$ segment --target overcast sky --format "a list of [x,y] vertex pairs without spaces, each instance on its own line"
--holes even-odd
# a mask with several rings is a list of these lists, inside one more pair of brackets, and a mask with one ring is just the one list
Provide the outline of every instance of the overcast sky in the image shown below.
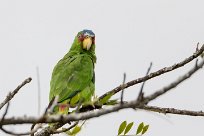
[[[10,1],[6,0],[0,0],[0,60],[1,64],[0,71],[0,100],[4,99],[8,93],[18,85],[26,78],[30,76],[33,78],[32,82],[24,87],[15,97],[11,102],[8,116],[22,116],[24,115],[37,116],[37,90],[36,67],[38,66],[40,71],[41,95],[41,114],[48,103],[49,85],[52,70],[58,60],[62,58],[69,49],[77,32],[87,28],[93,30],[96,35],[96,48],[97,62],[95,71],[96,73],[96,94],[99,96],[122,83],[123,73],[126,72],[127,76],[127,81],[132,80],[145,75],[147,68],[152,60],[153,66],[152,71],[171,65],[182,60],[192,54],[195,50],[197,42],[204,43],[204,2],[201,0],[154,0],[150,1],[146,0],[79,0],[72,1],[64,0],[14,0]],[[118,127],[122,121],[126,120],[129,122],[134,121],[136,125],[143,121],[151,126],[146,136],[181,135],[190,136],[203,134],[204,119],[200,117],[193,117],[174,115],[165,115],[143,111],[123,110],[121,111],[88,121],[79,136],[112,136],[117,134]],[[204,94],[202,85],[204,80],[204,73],[202,69],[192,77],[170,92],[150,103],[151,105],[184,109],[197,110],[204,110],[204,102],[203,98]],[[148,81],[144,89],[145,94],[149,94],[173,81],[192,67],[195,63],[191,63],[183,68]],[[125,96],[125,100],[132,100],[136,98],[140,87],[139,85],[126,89]],[[18,131],[22,130],[27,131],[28,127],[24,126],[19,129],[19,127],[13,126],[8,129]],[[115,98],[119,98],[118,94]]]

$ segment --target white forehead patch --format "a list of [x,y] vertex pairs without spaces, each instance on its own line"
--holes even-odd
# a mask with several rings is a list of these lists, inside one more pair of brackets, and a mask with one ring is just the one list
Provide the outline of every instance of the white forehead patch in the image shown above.
[[95,36],[87,32],[86,33],[85,31],[84,36],[88,36],[93,37]]

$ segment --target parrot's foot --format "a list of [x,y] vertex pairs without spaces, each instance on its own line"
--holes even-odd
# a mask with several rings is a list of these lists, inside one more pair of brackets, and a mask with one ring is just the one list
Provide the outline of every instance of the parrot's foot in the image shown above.
[[83,105],[82,108],[79,109],[79,112],[83,112],[90,111],[96,109],[100,109],[101,107],[102,106],[91,104],[87,105]]
[[84,105],[86,106],[81,106],[83,107],[79,109],[79,112],[84,112],[92,110],[96,109],[95,108],[95,106],[91,105]]

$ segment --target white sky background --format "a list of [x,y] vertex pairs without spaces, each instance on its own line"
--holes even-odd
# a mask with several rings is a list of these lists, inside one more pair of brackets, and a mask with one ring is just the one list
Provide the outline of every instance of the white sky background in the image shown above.
[[[0,71],[0,100],[3,100],[9,92],[15,88],[26,78],[30,76],[33,78],[32,82],[24,87],[15,97],[11,102],[8,116],[19,116],[26,115],[37,116],[37,90],[36,65],[40,68],[41,95],[42,99],[41,108],[41,114],[48,103],[49,85],[52,69],[57,62],[69,49],[77,32],[85,28],[94,30],[96,37],[96,48],[97,62],[95,71],[96,73],[96,94],[99,96],[122,83],[123,73],[127,72],[127,81],[144,76],[151,61],[153,62],[153,66],[152,71],[171,65],[182,60],[192,54],[195,50],[197,42],[204,43],[204,2],[201,0],[156,0],[152,1],[142,0],[85,0],[78,0],[74,1],[62,0],[58,1],[48,0],[37,0],[33,1],[27,0],[0,0],[0,60],[1,64]],[[204,119],[200,117],[193,117],[174,115],[165,115],[154,113],[140,111],[126,110],[121,111],[88,121],[79,136],[94,136],[98,135],[103,136],[109,136],[116,135],[118,127],[122,121],[126,120],[129,122],[134,121],[136,125],[143,121],[151,126],[146,135],[156,136],[171,135],[181,135],[190,136],[203,134]],[[204,94],[202,85],[204,80],[203,71],[202,69],[191,78],[169,93],[150,103],[152,105],[194,110],[204,110],[204,102],[203,98]],[[183,68],[148,81],[144,89],[145,93],[149,94],[175,80],[180,75],[184,73],[195,64],[192,63]],[[140,85],[126,89],[125,96],[125,100],[132,100],[137,97]],[[27,131],[28,127],[20,127],[13,126],[8,129],[18,131],[22,130]]]

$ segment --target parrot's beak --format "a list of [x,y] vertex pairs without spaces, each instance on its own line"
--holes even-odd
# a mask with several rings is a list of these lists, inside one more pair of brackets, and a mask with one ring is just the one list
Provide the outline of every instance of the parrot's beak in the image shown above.
[[91,48],[92,42],[92,38],[90,37],[86,38],[83,40],[83,49],[89,50]]

